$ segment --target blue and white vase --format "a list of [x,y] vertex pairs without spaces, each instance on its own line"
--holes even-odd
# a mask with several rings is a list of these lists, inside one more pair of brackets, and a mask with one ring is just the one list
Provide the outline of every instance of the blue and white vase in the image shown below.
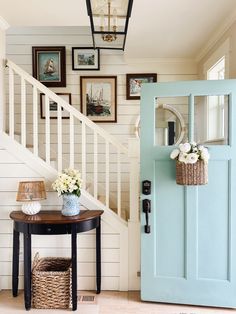
[[79,197],[77,195],[73,194],[64,194],[62,195],[63,199],[62,214],[62,215],[67,216],[71,216],[78,215],[80,211]]

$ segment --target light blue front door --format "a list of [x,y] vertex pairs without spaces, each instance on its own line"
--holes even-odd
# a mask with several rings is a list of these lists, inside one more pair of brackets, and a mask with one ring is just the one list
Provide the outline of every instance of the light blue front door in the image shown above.
[[[236,80],[225,80],[223,81],[204,81],[176,82],[152,84],[143,84],[141,98],[141,181],[146,180],[151,181],[151,195],[141,194],[141,299],[148,301],[228,307],[236,307],[236,121]],[[228,145],[207,145],[211,156],[209,163],[209,184],[202,186],[180,186],[175,183],[175,162],[168,157],[174,146],[164,146],[156,145],[155,132],[155,115],[156,97],[188,97],[188,140],[193,142],[196,133],[195,126],[196,113],[194,109],[197,97],[205,95],[228,95]],[[142,205],[143,199],[149,199],[151,203],[151,211],[149,215],[150,233],[145,233],[146,216],[142,211]],[[199,129],[205,124],[198,124]]]

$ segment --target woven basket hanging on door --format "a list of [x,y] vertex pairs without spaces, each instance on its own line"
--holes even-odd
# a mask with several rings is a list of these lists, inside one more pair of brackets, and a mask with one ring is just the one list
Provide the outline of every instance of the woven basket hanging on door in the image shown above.
[[180,185],[204,185],[208,183],[208,164],[206,163],[202,160],[198,160],[197,162],[192,164],[188,163],[186,164],[182,162],[176,161],[176,183]]

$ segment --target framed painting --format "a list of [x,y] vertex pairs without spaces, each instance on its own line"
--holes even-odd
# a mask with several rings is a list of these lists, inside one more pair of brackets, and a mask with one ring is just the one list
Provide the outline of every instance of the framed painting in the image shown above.
[[93,121],[96,122],[117,122],[117,76],[82,76],[80,79],[80,86],[81,108],[81,112]]
[[97,47],[96,49],[91,48],[87,48],[81,47],[83,48],[77,47],[72,47],[72,69],[75,70],[99,70],[100,68],[100,51]]
[[140,74],[127,74],[126,77],[126,99],[140,99],[140,97],[141,87],[142,83],[150,83],[157,82],[157,74],[155,73],[144,73]]
[[66,51],[64,46],[54,47],[44,47],[32,47],[32,53],[33,61],[32,59],[33,71],[33,76],[47,87],[66,87]]
[[[57,119],[57,102],[54,101],[50,99],[49,102],[49,107],[50,119]],[[44,119],[45,119],[45,94],[41,93],[40,94],[40,110],[41,118]],[[71,93],[57,93],[57,95],[58,95],[68,103],[71,105]],[[62,108],[62,119],[69,119],[70,113]]]

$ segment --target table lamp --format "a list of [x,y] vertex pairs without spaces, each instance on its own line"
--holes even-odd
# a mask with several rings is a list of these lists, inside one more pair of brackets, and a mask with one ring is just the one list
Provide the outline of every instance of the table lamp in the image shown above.
[[46,198],[46,193],[45,188],[44,181],[27,181],[23,182],[19,182],[19,183],[16,201],[24,202],[22,206],[22,210],[25,214],[29,215],[33,215],[38,213],[39,212],[41,208],[41,203],[40,205],[39,200],[47,199]]

